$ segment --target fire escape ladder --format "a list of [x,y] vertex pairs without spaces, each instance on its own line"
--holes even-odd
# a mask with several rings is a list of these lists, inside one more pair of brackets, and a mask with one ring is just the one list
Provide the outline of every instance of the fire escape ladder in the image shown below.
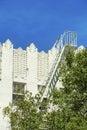
[[54,87],[55,87],[58,80],[59,72],[60,65],[62,60],[64,56],[64,52],[66,51],[67,47],[67,45],[70,45],[72,47],[76,47],[77,45],[77,34],[75,32],[67,31],[65,32],[64,33],[64,34],[59,37],[59,38],[54,45],[55,48],[57,48],[58,52],[56,56],[55,61],[52,67],[50,73],[49,71],[48,77],[46,81],[45,88],[42,95],[41,99],[46,98],[48,98],[49,97],[51,92],[53,88]]

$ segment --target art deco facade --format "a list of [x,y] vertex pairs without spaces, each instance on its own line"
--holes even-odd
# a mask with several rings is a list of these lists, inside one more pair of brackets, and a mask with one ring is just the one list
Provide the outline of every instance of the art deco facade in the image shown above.
[[[60,37],[56,42],[52,48],[52,49],[48,51],[48,53],[43,52],[45,51],[38,52],[38,50],[32,42],[24,51],[22,48],[15,49],[14,50],[13,45],[10,40],[7,40],[5,43],[1,44],[0,45],[0,130],[10,130],[8,121],[7,117],[3,119],[2,109],[15,99],[16,95],[18,95],[22,96],[22,93],[26,90],[30,91],[34,95],[41,91],[43,93],[42,98],[44,98],[44,96],[49,96],[49,95],[52,90],[53,86],[55,86],[58,88],[62,86],[60,82],[58,80],[58,75],[61,61],[65,51],[66,51],[67,47],[66,45],[69,44],[74,47],[76,47],[77,42],[76,39],[76,33],[70,32],[64,32],[64,34],[60,36]],[[16,91],[18,90],[18,87],[20,91]]]
[[41,90],[44,86],[47,79],[48,73],[50,72],[52,65],[54,62],[56,55],[58,52],[56,48],[54,47],[46,53],[44,51],[40,52],[39,52],[33,43],[24,50],[22,48],[14,49],[12,44],[10,40],[7,40],[6,42],[0,45],[0,129],[7,130],[5,125],[7,125],[3,120],[2,109],[10,103],[8,102],[12,102],[12,100],[14,100],[16,96],[17,88],[19,87],[21,88],[19,93],[21,96],[21,94],[25,89],[30,91],[34,95]]

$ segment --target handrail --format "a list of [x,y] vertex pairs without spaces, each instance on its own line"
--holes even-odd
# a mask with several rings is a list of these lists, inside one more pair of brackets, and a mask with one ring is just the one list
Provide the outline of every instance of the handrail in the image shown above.
[[43,99],[45,97],[49,97],[50,93],[50,91],[56,84],[58,80],[55,81],[55,79],[57,79],[59,73],[58,70],[60,67],[60,63],[62,59],[66,46],[67,45],[69,44],[71,46],[77,46],[77,34],[74,32],[69,31],[65,31],[63,35],[61,35],[55,43],[53,47],[57,48],[58,52],[56,56],[55,61],[48,75],[48,77],[45,84],[45,88],[42,95],[41,99]]
[[[42,98],[45,97],[49,96],[48,91],[50,88],[51,90],[51,85],[53,78],[54,77],[56,72],[60,65],[62,55],[63,55],[65,49],[65,45],[62,49],[61,53],[57,56],[57,60],[55,65],[53,69],[52,69],[50,73],[52,72],[52,74],[51,74],[49,78],[48,76],[48,79],[45,85],[47,85],[44,87],[46,87],[44,92]],[[54,85],[55,85],[57,81],[56,81]],[[57,74],[56,76],[58,76]],[[52,70],[53,70],[54,71],[52,71]]]

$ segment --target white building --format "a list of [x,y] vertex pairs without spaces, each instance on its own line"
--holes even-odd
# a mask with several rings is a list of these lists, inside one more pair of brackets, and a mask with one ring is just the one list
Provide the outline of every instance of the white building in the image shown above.
[[[76,45],[76,35],[73,41],[72,38],[74,36],[72,32],[67,32],[63,35],[61,35],[60,39],[54,44],[53,48],[46,53],[44,51],[40,52],[38,52],[38,50],[33,43],[24,50],[21,48],[15,49],[14,50],[13,45],[10,40],[8,40],[4,43],[0,45],[0,130],[9,130],[9,125],[7,119],[3,119],[3,115],[2,112],[3,108],[9,104],[10,101],[11,103],[13,99],[14,100],[17,94],[19,94],[21,97],[21,94],[25,89],[30,91],[34,95],[40,91],[42,91],[43,94],[42,97],[47,96],[49,95],[54,85],[57,85],[57,87],[60,87],[61,85],[57,78],[58,76],[59,66],[61,59],[62,59],[65,48],[65,44],[67,44],[71,39],[70,43],[72,46]],[[19,93],[16,92],[18,87],[21,88]],[[65,35],[69,37],[68,40],[66,39]],[[65,38],[65,42],[63,44],[63,42]]]

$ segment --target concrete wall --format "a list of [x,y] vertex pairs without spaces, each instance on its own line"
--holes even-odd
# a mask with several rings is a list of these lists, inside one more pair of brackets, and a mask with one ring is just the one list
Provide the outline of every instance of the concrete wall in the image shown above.
[[34,95],[38,93],[38,85],[45,85],[45,82],[48,77],[48,73],[49,73],[55,60],[56,54],[57,54],[57,50],[54,48],[47,53],[43,52],[45,51],[39,52],[33,43],[25,50],[21,49],[23,48],[13,49],[13,44],[9,41],[11,40],[8,40],[0,46],[0,130],[10,130],[10,127],[8,121],[10,121],[6,118],[3,119],[3,115],[2,111],[4,107],[5,107],[10,103],[8,102],[12,102],[13,88],[13,82],[18,83],[24,83],[25,85],[25,89],[33,93],[32,94]]
[[1,66],[2,65],[1,69],[2,71],[1,75],[2,75],[1,79],[0,88],[0,130],[8,130],[9,128],[8,129],[9,125],[7,119],[8,118],[3,119],[3,115],[2,112],[3,108],[7,106],[9,103],[10,102],[12,101],[12,90],[13,78],[12,74],[13,70],[13,59],[12,61],[13,57],[13,47],[10,41],[8,39],[4,45],[3,43],[2,50],[2,62]]
[[28,91],[29,89],[30,93],[31,91],[34,96],[37,92],[37,49],[33,43],[28,47],[27,48],[27,89]]

